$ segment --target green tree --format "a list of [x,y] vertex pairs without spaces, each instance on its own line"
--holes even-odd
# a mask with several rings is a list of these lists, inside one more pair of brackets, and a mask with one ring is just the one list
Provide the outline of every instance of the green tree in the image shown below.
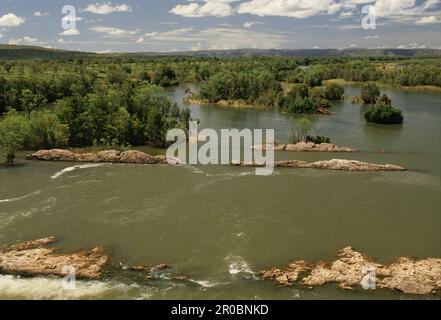
[[304,117],[303,117],[299,119],[298,119],[295,125],[292,129],[291,140],[292,143],[305,142],[310,132],[312,127],[312,123],[311,122],[308,118]]
[[31,135],[30,136],[30,143],[33,148],[41,148],[48,149],[58,147],[63,147],[67,145],[69,140],[69,128],[67,124],[62,124],[56,114],[52,112],[48,111],[39,111],[33,113],[29,122]]
[[324,93],[325,91],[325,98],[332,101],[339,100],[341,100],[345,92],[344,88],[341,86],[337,84],[332,84],[325,86]]
[[300,99],[307,98],[309,95],[309,90],[307,85],[303,84],[297,84],[293,86],[287,95],[294,99]]
[[30,135],[30,128],[28,119],[24,116],[12,109],[5,116],[0,122],[0,144],[2,148],[2,153],[6,160],[6,164],[12,166],[14,165],[15,156],[17,151],[23,149]]
[[376,84],[370,83],[363,85],[361,92],[361,97],[365,104],[371,104],[376,103],[377,100],[380,96],[380,91]]
[[370,108],[364,115],[367,122],[375,123],[380,124],[402,124],[404,120],[401,110],[396,109],[389,105],[385,105],[381,104],[382,105],[377,105]]
[[21,91],[21,96],[20,100],[24,110],[28,113],[28,118],[30,118],[31,113],[37,108],[42,105],[46,103],[47,101],[43,95],[34,93],[30,90],[29,89],[25,89]]

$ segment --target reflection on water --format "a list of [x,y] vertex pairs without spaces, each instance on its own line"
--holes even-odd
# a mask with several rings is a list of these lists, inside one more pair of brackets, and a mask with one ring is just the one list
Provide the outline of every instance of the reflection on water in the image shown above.
[[[54,235],[60,239],[59,245],[75,249],[103,245],[111,250],[115,260],[152,265],[166,263],[172,266],[173,273],[186,275],[190,280],[182,282],[165,279],[153,282],[117,273],[99,282],[80,282],[79,292],[64,292],[57,278],[20,279],[0,275],[0,298],[92,298],[175,299],[276,298],[280,299],[367,298],[401,298],[400,294],[381,290],[366,292],[362,290],[342,291],[332,285],[312,290],[300,287],[280,288],[259,280],[256,274],[265,267],[282,265],[299,258],[313,261],[330,258],[337,250],[349,244],[380,260],[390,261],[400,256],[441,256],[441,179],[441,151],[439,147],[441,136],[441,95],[423,92],[413,93],[390,89],[385,92],[392,97],[395,106],[403,110],[405,125],[388,127],[366,124],[363,119],[361,107],[348,101],[335,103],[332,116],[311,116],[316,134],[330,136],[335,144],[364,150],[356,154],[280,153],[276,158],[312,161],[341,157],[379,163],[392,163],[407,167],[411,171],[373,173],[278,169],[272,177],[256,177],[252,169],[223,166],[200,166],[166,167],[126,165],[78,165],[67,163],[27,162],[21,167],[0,169],[0,244]],[[275,128],[277,141],[287,142],[295,116],[285,115],[273,110],[236,109],[205,105],[191,107],[192,117],[201,120],[200,128]],[[182,106],[184,87],[169,89],[168,94]],[[347,87],[347,94],[356,95],[360,90],[356,87]]]

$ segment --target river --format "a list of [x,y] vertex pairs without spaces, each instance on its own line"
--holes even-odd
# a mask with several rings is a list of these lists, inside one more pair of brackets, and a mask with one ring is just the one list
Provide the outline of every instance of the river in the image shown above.
[[[441,93],[413,92],[396,89],[385,89],[395,106],[403,110],[405,121],[403,126],[381,126],[364,123],[362,107],[347,100],[333,104],[333,116],[311,116],[315,133],[331,137],[334,144],[363,150],[354,154],[282,153],[276,157],[313,161],[341,157],[377,163],[391,163],[409,168],[407,172],[360,173],[293,169],[278,169],[272,177],[255,176],[253,169],[219,166],[158,167],[154,166],[114,165],[83,166],[72,168],[75,164],[20,161],[15,168],[0,168],[0,244],[54,235],[61,240],[56,244],[70,251],[102,244],[113,252],[113,263],[124,268],[111,271],[100,281],[77,281],[77,289],[72,291],[62,289],[60,280],[53,278],[20,279],[0,274],[0,298],[111,299],[395,299],[415,297],[386,290],[365,291],[361,289],[343,292],[333,284],[313,289],[297,286],[284,288],[258,279],[258,272],[269,266],[282,266],[295,259],[312,261],[332,259],[338,249],[350,245],[382,262],[390,262],[401,256],[441,257]],[[200,120],[200,127],[221,128],[275,128],[277,140],[287,143],[295,117],[271,110],[230,108],[211,105],[190,106],[193,118]],[[161,274],[161,279],[148,281],[123,267],[133,263],[154,265],[165,263],[173,267]],[[181,105],[188,84],[167,90],[167,94]],[[359,87],[346,85],[346,95],[359,95]],[[185,282],[172,280],[177,275],[185,275],[192,280]]]

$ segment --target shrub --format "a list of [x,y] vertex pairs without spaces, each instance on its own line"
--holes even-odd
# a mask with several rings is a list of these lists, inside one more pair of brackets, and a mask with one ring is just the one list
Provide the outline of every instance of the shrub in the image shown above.
[[29,121],[27,117],[22,114],[20,114],[13,109],[6,114],[6,115],[0,122],[0,144],[2,148],[2,153],[5,158],[8,165],[14,165],[14,161],[16,152],[24,148],[25,145],[30,136],[30,130]]
[[327,86],[326,86],[324,90],[325,94],[325,98],[332,101],[341,100],[345,92],[344,88],[341,86],[337,84],[331,84]]
[[298,84],[294,85],[290,91],[289,90],[288,96],[294,99],[300,99],[307,98],[309,95],[309,90],[307,85],[303,84]]
[[317,107],[309,98],[293,100],[292,98],[288,97],[282,97],[279,101],[279,106],[281,106],[286,112],[291,113],[301,113],[312,114],[316,112],[317,111]]
[[306,138],[306,142],[312,142],[316,144],[329,143],[331,142],[330,138],[323,136],[312,136],[308,135]]
[[380,91],[378,87],[374,84],[367,84],[363,86],[361,93],[361,97],[364,103],[371,104],[376,103],[378,99],[380,96]]
[[390,105],[380,104],[370,108],[364,115],[367,122],[382,124],[402,124],[404,120],[401,110],[395,109]]

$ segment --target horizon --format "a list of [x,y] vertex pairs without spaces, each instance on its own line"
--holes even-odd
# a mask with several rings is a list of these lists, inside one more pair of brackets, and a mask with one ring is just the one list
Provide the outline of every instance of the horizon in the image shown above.
[[312,1],[296,0],[283,1],[253,0],[172,0],[143,2],[138,0],[102,1],[75,0],[67,4],[72,7],[66,8],[52,0],[45,0],[34,3],[22,0],[0,0],[0,40],[1,44],[39,46],[54,49],[100,53],[143,52],[156,52],[163,53],[226,50],[252,50],[371,49],[441,49],[441,36],[438,29],[441,23],[441,0],[316,0]]
[[[416,51],[426,52],[434,51],[441,52],[441,48],[365,48],[311,48],[271,48],[267,49],[251,48],[229,49],[216,49],[198,50],[176,51],[122,51],[102,52],[86,51],[71,49],[50,48],[36,45],[30,45],[8,44],[0,43],[0,46],[13,47],[18,49],[22,48],[48,50],[55,50],[67,52],[75,52],[101,55],[112,54],[171,54],[169,55],[178,54],[183,54],[187,53],[191,54],[195,53],[214,52],[232,52],[249,51],[264,52],[275,51],[279,52],[288,51],[342,51],[373,51],[377,50],[388,51],[388,50],[413,52]],[[1,51],[4,48],[0,48]]]

